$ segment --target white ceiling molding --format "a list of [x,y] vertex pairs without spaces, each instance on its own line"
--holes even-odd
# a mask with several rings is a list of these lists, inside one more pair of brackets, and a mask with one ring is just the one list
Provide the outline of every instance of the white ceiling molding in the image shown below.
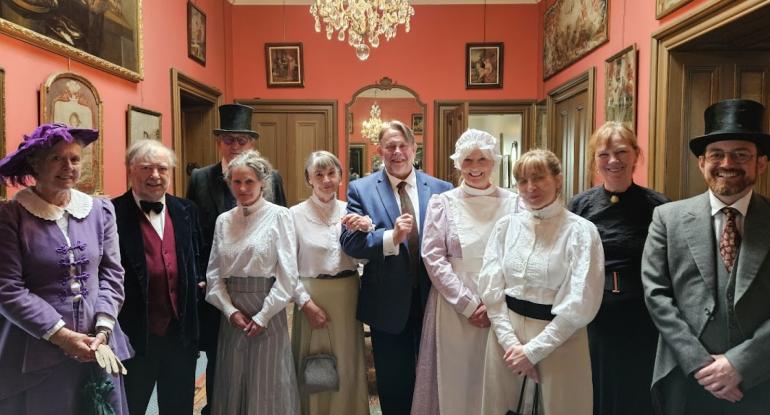
[[[542,0],[412,0],[410,4],[417,5],[450,5],[473,4],[537,4]],[[228,0],[231,4],[238,5],[258,5],[262,6],[267,5],[309,5],[314,1],[310,0]]]

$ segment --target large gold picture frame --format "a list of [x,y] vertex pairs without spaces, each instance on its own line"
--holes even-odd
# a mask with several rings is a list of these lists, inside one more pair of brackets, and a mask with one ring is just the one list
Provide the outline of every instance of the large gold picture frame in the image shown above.
[[571,0],[556,0],[548,9],[544,16],[544,38],[543,61],[544,79],[548,79],[609,40],[608,33],[608,23],[609,9],[608,0],[598,0],[591,2],[575,2]]
[[[103,129],[102,102],[96,89],[87,79],[74,73],[64,72],[52,74],[40,88],[40,123],[60,122],[72,127],[97,129],[101,133]],[[103,174],[102,161],[102,146],[104,137],[102,134],[98,140],[83,149],[81,175],[76,188],[90,194],[103,194],[102,179]]]
[[119,0],[88,2],[73,0],[60,0],[49,6],[41,6],[39,2],[33,2],[25,0],[0,0],[0,32],[67,57],[74,59],[137,83],[143,78],[141,0]]

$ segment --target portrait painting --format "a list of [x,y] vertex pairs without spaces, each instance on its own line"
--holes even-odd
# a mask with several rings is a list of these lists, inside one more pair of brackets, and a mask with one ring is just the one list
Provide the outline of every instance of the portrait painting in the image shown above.
[[424,115],[420,113],[416,113],[411,115],[411,129],[415,135],[422,135],[424,132]]
[[357,179],[363,177],[365,173],[364,168],[366,161],[366,144],[350,144],[349,147],[348,161],[349,165],[348,177],[348,181],[352,181]]
[[301,43],[266,43],[265,47],[267,87],[304,87],[303,70],[303,52]]
[[678,9],[686,4],[691,2],[693,0],[656,0],[656,19],[660,19]]
[[14,37],[136,82],[142,79],[141,20],[141,0],[0,0],[0,31]]
[[192,59],[204,65],[206,62],[206,15],[190,1],[188,1],[187,8],[187,34],[188,56]]
[[556,0],[547,10],[544,17],[544,34],[543,67],[545,79],[549,78],[601,45],[608,41],[608,0]]
[[503,43],[467,43],[466,48],[466,89],[491,88],[502,88],[503,84]]
[[127,147],[137,140],[144,139],[151,139],[161,141],[161,136],[162,124],[161,120],[162,114],[158,112],[135,106],[129,105],[127,111]]
[[[62,123],[74,128],[87,128],[102,131],[102,103],[95,88],[85,77],[72,73],[57,73],[50,76],[40,88],[40,123]],[[90,194],[100,194],[102,190],[102,141],[106,138],[100,135],[100,139],[84,148],[81,157],[81,177],[77,184],[77,189]]]
[[637,50],[635,44],[626,48],[607,59],[605,65],[605,120],[622,122],[633,131],[635,131],[635,124],[637,80]]

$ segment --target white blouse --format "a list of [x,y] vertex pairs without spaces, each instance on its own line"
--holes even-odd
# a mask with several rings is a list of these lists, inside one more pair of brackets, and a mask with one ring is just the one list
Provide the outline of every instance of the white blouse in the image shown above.
[[498,221],[486,247],[483,264],[479,279],[479,288],[500,345],[507,351],[512,347],[520,344],[509,319],[505,295],[539,304],[552,304],[551,312],[556,316],[536,337],[524,345],[524,353],[533,365],[545,358],[580,328],[585,326],[596,316],[602,299],[604,278],[604,256],[600,237],[596,228],[592,223],[566,210],[559,199],[541,210],[532,211],[526,210],[503,217]]
[[[299,275],[305,278],[314,278],[321,274],[335,275],[343,270],[357,270],[357,261],[343,252],[339,240],[341,232],[341,219],[346,213],[346,203],[335,198],[326,204],[313,194],[309,199],[290,208],[295,223],[296,233],[297,258]],[[294,299],[301,308],[310,298],[301,281],[299,281],[294,294]]]
[[250,318],[264,328],[271,318],[286,307],[295,289],[298,280],[294,223],[288,209],[267,202],[261,197],[253,206],[238,206],[220,215],[216,222],[212,247],[207,272],[207,301],[222,311],[228,319],[237,309],[233,305],[224,280],[228,278],[268,278],[275,277],[275,282],[264,302],[262,309],[255,315]]

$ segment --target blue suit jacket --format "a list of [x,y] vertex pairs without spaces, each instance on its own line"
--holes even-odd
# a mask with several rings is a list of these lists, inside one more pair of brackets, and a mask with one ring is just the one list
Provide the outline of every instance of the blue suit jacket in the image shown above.
[[[349,183],[347,198],[347,212],[370,216],[375,228],[372,232],[351,232],[343,228],[340,240],[343,250],[352,257],[369,260],[364,269],[358,302],[357,319],[379,330],[394,334],[401,332],[406,325],[412,300],[412,278],[409,274],[409,254],[405,242],[401,244],[398,255],[383,256],[383,235],[386,230],[393,229],[395,221],[400,214],[395,195],[385,172],[381,171]],[[419,232],[421,241],[424,218],[428,202],[431,196],[452,189],[451,184],[416,170],[416,179],[420,215]],[[418,278],[422,304],[423,308],[430,288],[430,282],[421,259]]]

